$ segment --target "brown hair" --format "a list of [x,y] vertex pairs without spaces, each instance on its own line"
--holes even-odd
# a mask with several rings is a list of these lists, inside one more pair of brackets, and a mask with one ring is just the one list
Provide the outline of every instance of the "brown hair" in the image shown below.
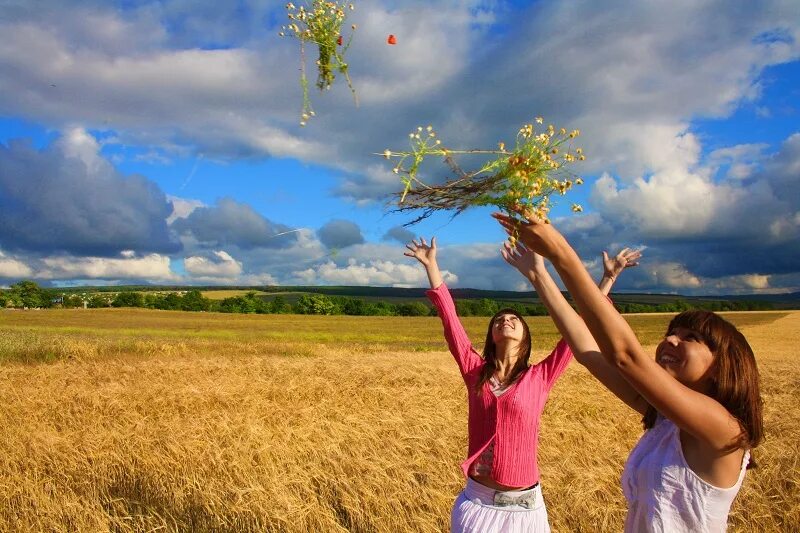
[[489,323],[483,351],[483,356],[484,362],[476,386],[476,390],[479,395],[482,391],[483,384],[490,379],[497,369],[496,346],[492,334],[493,327],[496,319],[501,316],[507,314],[511,314],[517,317],[520,321],[524,330],[524,335],[519,348],[519,357],[505,383],[509,384],[519,377],[520,374],[527,370],[531,351],[531,337],[529,327],[521,315],[515,310],[511,308],[504,308],[495,313]]
[[[667,329],[667,335],[676,328],[684,328],[697,332],[714,355],[714,362],[710,370],[711,384],[708,394],[726,408],[738,421],[742,431],[731,447],[754,448],[759,444],[763,437],[762,402],[759,389],[759,374],[754,354],[743,334],[732,324],[713,312],[698,310],[689,310],[676,315],[671,321]],[[645,430],[653,427],[658,412],[650,405],[643,418]],[[748,468],[757,466],[752,459]]]

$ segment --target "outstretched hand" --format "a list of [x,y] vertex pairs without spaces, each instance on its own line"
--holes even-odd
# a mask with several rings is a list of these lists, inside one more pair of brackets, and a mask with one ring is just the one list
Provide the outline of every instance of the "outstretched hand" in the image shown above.
[[526,214],[521,210],[517,211],[525,220],[519,220],[503,213],[493,213],[492,215],[501,225],[508,234],[515,237],[532,251],[551,260],[562,251],[569,249],[569,245],[564,237],[549,223],[531,214]]
[[519,271],[522,275],[528,278],[532,281],[536,278],[537,273],[544,269],[544,259],[538,254],[529,249],[519,242],[513,247],[507,240],[501,250],[501,254],[504,260]]
[[436,244],[436,237],[432,237],[429,246],[424,238],[420,238],[418,243],[417,240],[413,240],[405,247],[410,251],[404,252],[404,256],[412,257],[416,259],[427,268],[436,262],[436,253],[437,249]]
[[602,251],[604,270],[604,276],[615,280],[624,269],[637,266],[642,255],[641,251],[637,249],[632,249],[626,247],[611,259],[606,251]]

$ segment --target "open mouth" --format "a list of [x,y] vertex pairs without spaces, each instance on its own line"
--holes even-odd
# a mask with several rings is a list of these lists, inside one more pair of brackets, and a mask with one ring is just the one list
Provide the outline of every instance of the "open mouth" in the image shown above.
[[670,355],[665,354],[661,354],[658,359],[659,364],[666,366],[669,365],[675,365],[680,362],[677,358]]

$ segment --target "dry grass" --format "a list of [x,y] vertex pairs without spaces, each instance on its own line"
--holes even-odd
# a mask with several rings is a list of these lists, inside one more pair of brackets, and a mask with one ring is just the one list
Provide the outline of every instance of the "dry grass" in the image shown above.
[[[441,328],[436,318],[245,316],[114,310],[0,313],[0,425],[0,530],[5,531],[390,531],[442,531],[447,529],[450,505],[463,483],[458,465],[466,449],[466,395],[452,360],[442,349]],[[540,451],[542,479],[553,531],[620,531],[625,509],[619,482],[623,461],[641,431],[638,420],[607,393],[578,365],[573,364],[553,390],[543,421]],[[800,331],[800,313],[731,314],[744,329],[759,358],[766,409],[767,441],[756,451],[761,468],[749,473],[731,516],[731,531],[789,531],[800,522],[800,362],[792,342]],[[641,337],[652,342],[670,317],[630,317]],[[539,357],[556,338],[547,319],[532,319]],[[482,338],[486,319],[469,319],[466,324],[475,342]]]

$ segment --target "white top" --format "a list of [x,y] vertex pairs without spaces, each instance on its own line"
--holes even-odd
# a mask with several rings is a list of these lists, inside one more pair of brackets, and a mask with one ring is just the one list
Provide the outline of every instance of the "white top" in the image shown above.
[[646,431],[630,454],[624,468],[622,479],[623,492],[628,503],[628,511],[625,524],[625,532],[680,533],[684,532],[713,533],[726,531],[728,514],[732,503],[742,484],[750,456],[749,450],[744,453],[739,477],[735,485],[729,488],[719,488],[701,479],[687,464],[682,451],[679,428],[669,420],[659,415],[653,428]]

